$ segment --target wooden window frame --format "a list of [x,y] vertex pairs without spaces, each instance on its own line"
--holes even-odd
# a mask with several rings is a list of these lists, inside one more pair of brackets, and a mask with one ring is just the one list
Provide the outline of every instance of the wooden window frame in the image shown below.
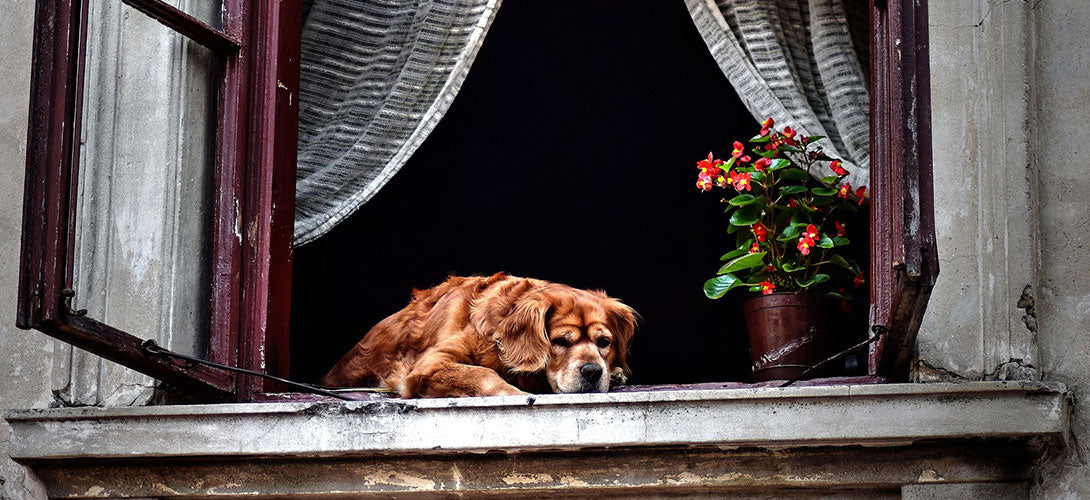
[[[267,2],[223,0],[223,30],[215,29],[160,0],[123,0],[127,4],[216,53],[221,62],[217,101],[216,151],[211,293],[212,300],[208,360],[221,364],[277,374],[287,374],[290,297],[291,243],[293,224],[301,1]],[[79,148],[74,145],[80,134],[88,0],[37,0],[36,5],[18,302],[17,327],[32,328],[161,380],[218,399],[253,400],[256,394],[274,389],[267,380],[146,352],[140,338],[72,310],[71,305]]]
[[[288,375],[291,265],[295,188],[301,1],[255,2],[224,0],[224,26],[221,32],[158,0],[123,1],[222,56],[222,76],[218,91],[216,184],[212,265],[209,358],[213,362],[281,376]],[[36,7],[17,326],[35,329],[156,378],[219,400],[253,401],[268,398],[267,393],[284,389],[265,379],[153,354],[141,348],[141,339],[71,310],[75,197],[79,158],[73,139],[80,135],[87,0],[37,0]],[[872,233],[870,326],[886,334],[871,346],[869,372],[888,380],[906,380],[917,331],[939,268],[935,248],[931,160],[930,101],[926,2],[910,0],[871,0],[871,225]]]

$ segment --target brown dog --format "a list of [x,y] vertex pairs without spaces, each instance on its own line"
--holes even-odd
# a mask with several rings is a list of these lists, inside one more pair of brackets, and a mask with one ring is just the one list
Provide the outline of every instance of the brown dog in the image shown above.
[[394,390],[403,397],[433,397],[503,395],[549,392],[563,393],[608,391],[611,379],[622,381],[627,374],[626,351],[634,332],[637,314],[629,307],[601,292],[583,290],[545,281],[509,276],[499,273],[490,277],[452,277],[438,287],[414,292],[411,304],[380,322],[318,382],[323,385],[343,387],[381,384]]

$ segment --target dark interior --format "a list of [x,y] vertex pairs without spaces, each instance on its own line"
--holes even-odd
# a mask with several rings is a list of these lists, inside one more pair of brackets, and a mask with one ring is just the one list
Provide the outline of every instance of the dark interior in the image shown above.
[[292,379],[312,380],[324,374],[375,323],[407,304],[411,289],[435,286],[448,275],[489,274],[499,271],[603,290],[633,306],[645,319],[630,350],[634,384],[656,384],[746,380],[748,357],[740,304],[743,293],[714,302],[703,295],[702,285],[720,265],[718,257],[730,248],[717,192],[701,193],[696,187],[696,162],[711,150],[728,157],[732,140],[750,137],[758,128],[707,49],[682,2],[652,2],[521,0],[504,2],[462,89],[446,116],[402,170],[364,207],[321,239],[295,250],[292,322]]

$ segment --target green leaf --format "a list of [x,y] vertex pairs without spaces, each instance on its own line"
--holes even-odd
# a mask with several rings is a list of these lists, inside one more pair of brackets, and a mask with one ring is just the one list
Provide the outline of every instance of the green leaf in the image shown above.
[[798,271],[803,270],[806,268],[804,267],[795,267],[793,266],[789,263],[783,263],[781,266],[782,269],[787,272],[794,272]]
[[831,157],[830,157],[824,153],[823,152],[818,154],[815,158],[816,160],[825,161],[831,161],[835,159]]
[[722,168],[724,171],[728,171],[735,163],[737,158],[731,157],[726,162],[723,166]]
[[824,184],[829,185],[835,184],[840,178],[839,176],[834,175],[832,176],[823,177],[820,181]]
[[754,285],[749,288],[749,291],[754,292],[761,292],[764,288],[760,285]]
[[755,170],[752,174],[751,181],[754,183],[759,183],[764,181],[765,179],[765,174],[761,172],[756,172]]
[[765,143],[769,141],[771,136],[770,135],[762,136],[758,135],[753,137],[747,142],[756,143]]
[[811,188],[811,192],[819,196],[832,196],[836,194],[838,190],[831,188],[820,187],[816,187],[812,189]]
[[767,150],[756,153],[760,156],[767,158],[772,158],[778,154],[778,150],[777,149],[773,149],[771,150]]
[[720,257],[720,261],[726,261],[734,258],[748,253],[749,248],[752,243],[753,239],[750,238],[738,248],[727,253]]
[[739,206],[752,205],[756,204],[763,205],[766,201],[764,196],[755,196],[748,194],[743,194],[735,197],[728,201],[730,205]]
[[849,296],[834,292],[828,292],[824,294],[825,297],[834,299],[839,300],[851,300],[851,297]]
[[772,161],[772,163],[766,168],[770,171],[775,171],[790,166],[791,164],[789,160],[780,158]]
[[[740,226],[729,225],[727,229],[727,233],[730,234],[734,234],[734,233],[739,231],[740,227]],[[743,232],[739,234],[747,234]]]
[[778,240],[784,241],[788,241],[793,239],[797,237],[801,231],[802,226],[792,224],[785,228],[781,236]]
[[785,186],[780,190],[781,194],[787,195],[799,193],[808,191],[805,186],[797,185],[788,185],[790,186]]
[[783,151],[794,152],[799,152],[800,150],[796,147],[785,144],[782,144],[779,149]]
[[827,205],[831,203],[835,198],[824,196],[815,196],[813,199],[812,206],[818,206],[818,207]]
[[829,259],[832,264],[842,267],[849,270],[854,271],[854,269],[851,265],[845,258],[838,254],[832,254]]
[[834,246],[845,246],[850,244],[850,240],[845,237],[838,236],[832,238]]
[[729,200],[729,204],[735,206],[747,205],[757,198],[750,194],[741,194]]
[[704,283],[704,292],[706,296],[712,299],[717,299],[721,297],[728,291],[733,288],[742,284],[733,274],[725,274],[708,280]]
[[807,136],[807,141],[812,144],[813,143],[817,141],[825,138],[825,136],[819,135],[815,135],[813,136]]
[[791,179],[801,181],[807,181],[811,178],[805,171],[795,167],[783,169],[778,175],[782,178]]
[[716,273],[721,275],[764,265],[763,259],[767,252],[758,252],[739,257],[732,260],[723,265]]
[[822,236],[816,245],[821,248],[832,248],[834,245],[833,240],[826,236]]
[[739,208],[730,218],[730,224],[734,226],[750,226],[759,221],[761,217],[761,212],[759,207],[750,205]]
[[806,282],[802,282],[798,280],[795,280],[799,287],[805,288],[828,281],[830,278],[830,276],[826,274],[821,273],[816,275]]

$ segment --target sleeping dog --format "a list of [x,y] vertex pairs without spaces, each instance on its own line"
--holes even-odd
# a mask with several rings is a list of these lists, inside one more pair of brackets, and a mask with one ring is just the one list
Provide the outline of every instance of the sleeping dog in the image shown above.
[[515,277],[500,273],[487,277],[452,277],[437,287],[422,291],[414,289],[411,303],[374,326],[355,347],[342,358],[319,383],[327,386],[350,387],[380,384],[396,391],[402,397],[433,397],[511,395],[545,393],[607,392],[611,382],[623,383],[629,371],[624,358],[636,324],[636,313],[629,307],[599,291],[589,291],[540,280]]

